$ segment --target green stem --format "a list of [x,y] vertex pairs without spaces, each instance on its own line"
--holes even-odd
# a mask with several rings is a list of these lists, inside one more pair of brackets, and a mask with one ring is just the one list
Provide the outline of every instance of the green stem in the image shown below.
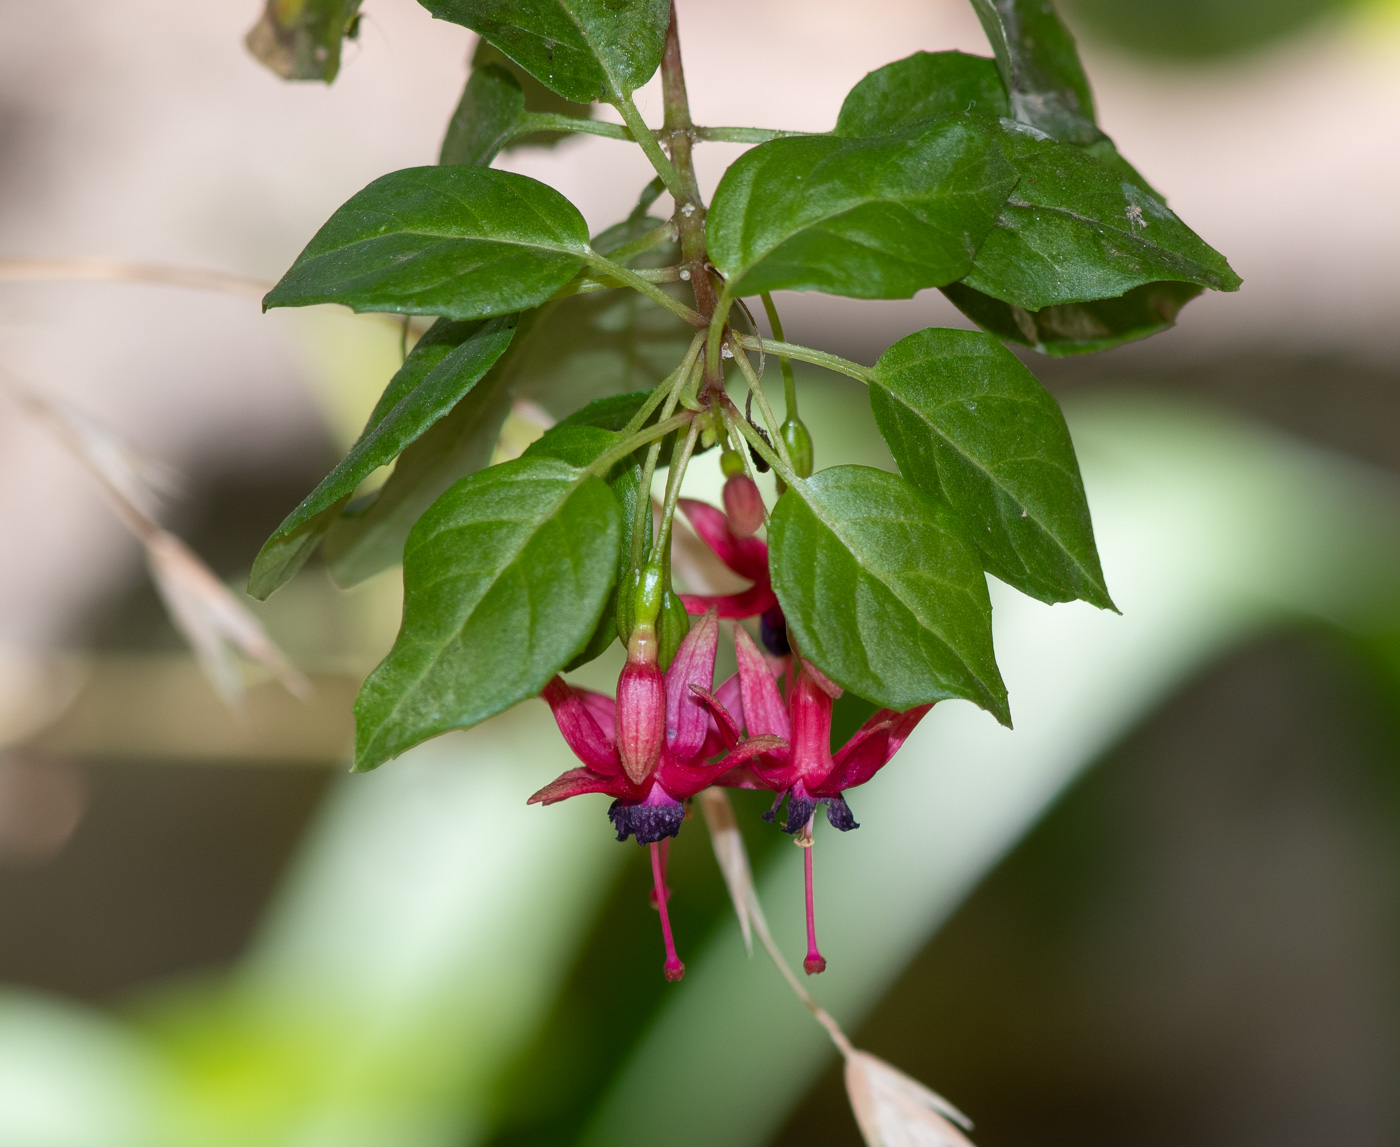
[[684,474],[700,432],[699,419],[693,419],[685,438],[678,443],[671,463],[658,540],[657,550],[664,558],[668,557],[672,523]]
[[764,440],[762,436],[745,419],[735,419],[733,425],[754,449],[778,474],[789,487],[802,486],[802,481]]
[[[626,282],[608,277],[582,275],[572,280],[553,295],[551,299],[560,299],[577,295],[632,286],[631,281]],[[651,283],[668,283],[680,281],[679,267],[671,267],[640,270],[636,272],[639,277]]]
[[[784,383],[785,415],[788,420],[797,419],[797,401],[795,379],[789,357],[779,355],[779,362]],[[760,296],[775,339],[780,343],[786,342],[780,318],[770,293],[764,291]]]
[[769,129],[752,127],[732,126],[708,127],[698,126],[693,129],[694,137],[699,140],[719,142],[750,143],[763,143],[774,139],[804,136],[810,133],[780,129]]
[[[641,562],[643,530],[650,540],[651,488],[662,440],[657,439],[650,447],[643,469],[642,479],[639,488],[633,535],[633,544],[630,568],[637,569]],[[669,418],[695,367],[698,352],[695,357],[688,356],[689,370],[675,372],[673,383],[661,415],[663,421]],[[692,352],[696,348],[693,341]]]
[[658,142],[654,134],[647,126],[630,95],[623,95],[616,105],[631,132],[632,136],[642,149],[674,198],[684,200],[686,193],[685,185],[675,167]]
[[592,135],[629,142],[635,138],[629,127],[612,123],[553,113],[527,113],[520,119],[520,125],[511,136],[512,141],[521,137],[540,132],[560,132]]
[[731,350],[737,363],[745,377],[750,391],[758,401],[761,413],[777,448],[790,471],[792,463],[781,433],[780,427],[764,393],[759,379],[742,348],[738,346],[731,331]]
[[678,367],[659,384],[622,431],[624,435],[633,433],[643,426],[657,406],[675,391],[678,383],[688,377],[693,368],[704,338],[703,333],[697,333],[693,338],[686,354]]
[[712,314],[708,329],[706,355],[706,368],[707,376],[713,379],[720,379],[720,352],[724,329],[732,302],[727,284],[721,294]]
[[[835,372],[845,374],[869,385],[874,375],[870,368],[832,354],[796,344],[763,340],[762,345],[767,352],[826,368]],[[759,350],[761,340],[753,336],[735,334],[740,345],[748,349]]]
[[608,276],[617,279],[676,314],[692,325],[699,327],[705,326],[705,320],[698,312],[675,299],[638,273],[589,249],[584,258],[588,264]]
[[689,422],[694,422],[694,415],[689,411],[664,420],[631,435],[596,458],[588,467],[588,472],[600,476],[607,473],[613,465],[641,446],[651,442],[658,442],[668,434]]
[[617,262],[625,264],[634,258],[668,242],[674,241],[678,235],[673,222],[668,220],[657,227],[630,242],[624,243],[606,253],[608,257]]

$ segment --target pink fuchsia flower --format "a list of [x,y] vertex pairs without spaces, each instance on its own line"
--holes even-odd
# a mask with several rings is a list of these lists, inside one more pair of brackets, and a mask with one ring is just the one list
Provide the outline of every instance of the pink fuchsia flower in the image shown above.
[[[842,690],[799,657],[784,700],[775,673],[748,633],[735,626],[741,713],[750,744],[769,738],[782,741],[783,747],[753,756],[743,769],[725,779],[727,783],[748,786],[757,784],[779,794],[765,819],[773,820],[784,799],[788,802],[784,829],[806,846],[804,867],[809,951],[803,966],[810,975],[825,969],[815,937],[811,838],[817,806],[825,804],[828,821],[842,832],[859,827],[843,795],[845,791],[864,783],[889,762],[932,705],[921,705],[903,713],[881,708],[834,755],[830,746],[833,703]],[[737,741],[737,729],[729,732]]]
[[689,614],[702,614],[713,607],[722,619],[736,619],[757,616],[777,607],[777,599],[771,584],[768,562],[768,547],[763,540],[750,536],[740,536],[731,526],[729,518],[718,508],[697,500],[682,498],[678,504],[699,537],[729,569],[754,583],[749,589],[730,595],[680,594]]
[[[656,903],[660,913],[667,954],[666,978],[677,981],[685,971],[675,952],[666,904],[665,856],[657,844],[677,834],[686,814],[684,801],[757,753],[779,751],[784,747],[775,737],[764,737],[718,746],[729,751],[718,761],[708,762],[706,749],[716,747],[709,733],[712,713],[718,704],[711,693],[718,640],[718,619],[713,608],[688,631],[663,678],[651,663],[661,688],[646,671],[647,659],[630,658],[619,679],[618,699],[572,687],[556,676],[542,693],[570,747],[583,765],[567,772],[531,796],[529,803],[549,804],[587,793],[604,793],[615,798],[608,811],[620,842],[631,836],[651,848]],[[720,708],[727,729],[735,728],[734,720]]]

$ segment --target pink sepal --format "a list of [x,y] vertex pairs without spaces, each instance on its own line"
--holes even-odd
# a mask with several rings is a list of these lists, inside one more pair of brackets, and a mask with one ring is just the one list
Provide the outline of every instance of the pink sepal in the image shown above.
[[568,771],[545,786],[529,798],[527,804],[538,803],[548,805],[574,796],[592,793],[605,792],[619,797],[619,784],[624,783],[619,776],[604,776],[586,768],[577,768]]
[[559,728],[570,748],[579,759],[596,772],[616,776],[621,770],[621,762],[612,737],[605,733],[594,714],[600,706],[590,704],[589,697],[600,696],[571,688],[557,674],[544,689],[542,696],[550,706]]
[[768,559],[768,547],[761,539],[739,537],[731,530],[725,514],[715,507],[697,500],[682,498],[678,504],[695,531],[712,551],[733,571],[752,581],[765,583],[769,580]]
[[699,753],[705,741],[709,723],[709,711],[693,690],[707,692],[712,687],[719,632],[717,617],[713,609],[692,626],[680,645],[666,674],[666,737],[668,754],[679,760],[689,761]]
[[866,721],[851,739],[836,755],[833,770],[812,790],[815,796],[830,796],[866,782],[894,756],[914,729],[931,708],[932,704],[915,707],[903,713],[883,708]]
[[[709,757],[720,751],[733,748],[739,743],[740,733],[738,724],[716,695],[698,686],[691,686],[693,693],[708,710],[711,729],[720,746],[712,752],[703,752],[702,757]],[[711,742],[707,741],[705,748],[708,749]]]
[[735,645],[744,721],[746,730],[750,736],[773,735],[786,740],[790,739],[791,729],[787,706],[779,691],[776,677],[757,645],[743,628],[735,626]]
[[729,595],[704,595],[684,593],[679,595],[688,613],[694,615],[703,613],[713,608],[721,619],[736,620],[761,615],[778,603],[776,595],[766,581],[738,593]]

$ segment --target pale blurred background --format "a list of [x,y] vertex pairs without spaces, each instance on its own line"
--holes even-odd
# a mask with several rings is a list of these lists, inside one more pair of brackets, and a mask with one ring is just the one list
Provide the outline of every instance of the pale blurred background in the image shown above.
[[[1207,295],[1184,310],[1178,328],[1104,356],[1027,359],[1063,402],[1085,457],[1110,583],[1131,627],[1131,569],[1189,571],[1200,539],[1162,507],[1204,512],[1237,496],[1204,487],[1196,501],[1175,502],[1195,448],[1237,461],[1240,511],[1216,535],[1223,548],[1269,521],[1277,548],[1242,546],[1242,580],[1355,552],[1371,556],[1268,610],[1240,604],[1246,593],[1184,595],[1159,647],[1142,645],[1123,678],[1146,682],[1128,701],[1078,700],[1053,781],[1025,782],[1023,809],[981,844],[958,887],[930,891],[924,925],[887,942],[872,931],[869,970],[842,987],[838,962],[817,988],[832,991],[860,1042],[946,1093],[977,1118],[980,1144],[1269,1147],[1400,1142],[1400,711],[1390,601],[1400,601],[1400,570],[1371,549],[1400,535],[1400,7],[1336,0],[1079,0],[1061,5],[1081,43],[1102,124],[1180,215],[1228,257],[1246,284],[1237,295]],[[666,1131],[651,1134],[605,1121],[641,1079],[644,1033],[669,1031],[637,856],[609,843],[600,805],[572,815],[517,806],[564,758],[534,709],[469,750],[335,782],[350,742],[349,706],[359,677],[386,651],[396,623],[396,572],[344,594],[316,566],[259,608],[273,636],[318,686],[308,704],[254,679],[242,717],[228,713],[195,669],[149,586],[137,548],[87,475],[0,394],[0,1130],[5,1147],[77,1147],[85,1144],[854,1143],[859,1141],[817,1032],[815,1051],[751,1097],[702,1075],[669,1080]],[[435,160],[475,39],[411,0],[370,0],[333,86],[282,83],[242,46],[258,0],[0,0],[0,256],[96,257],[214,269],[274,281],[330,212],[374,176]],[[329,309],[263,314],[250,298],[130,283],[0,282],[0,367],[116,430],[181,477],[162,518],[239,587],[263,538],[317,481],[356,433],[398,360],[398,331],[384,321]],[[693,115],[701,122],[828,130],[845,93],[866,72],[916,49],[988,51],[964,0],[679,0]],[[415,1083],[384,1081],[373,1119],[348,1067],[327,1084],[314,1066],[341,1036],[269,1033],[276,1025],[229,995],[304,965],[344,972],[347,997],[367,990],[340,961],[348,947],[373,935],[364,984],[400,968],[382,1015],[401,1017],[404,997],[428,1013],[508,976],[522,949],[550,945],[513,1009],[466,1005],[451,1033],[412,1030],[393,1053]],[[896,338],[927,325],[966,325],[934,291],[902,303],[780,297],[789,336],[869,363]],[[621,217],[650,176],[634,149],[596,138],[514,153],[497,164],[546,180],[577,202],[595,231]],[[411,827],[351,835],[360,792],[429,772],[463,803],[463,837],[417,856]],[[724,892],[699,834],[677,851],[677,893],[691,904],[688,944],[726,936]],[[814,379],[819,463],[880,455],[853,427],[864,396]],[[1122,421],[1187,428],[1132,482],[1095,461]],[[572,884],[510,860],[511,833],[546,831]],[[554,886],[559,933],[531,933],[529,899]],[[745,1113],[707,1140],[684,1127],[695,1107]],[[705,144],[698,161],[707,192],[740,148]],[[385,870],[353,869],[357,840],[386,844]],[[777,841],[745,821],[763,871]],[[377,879],[375,909],[344,907]],[[839,933],[846,906],[831,902],[824,925]],[[454,986],[451,968],[473,968],[475,988]],[[1356,520],[1337,542],[1317,524]],[[660,118],[654,85],[638,101]]]

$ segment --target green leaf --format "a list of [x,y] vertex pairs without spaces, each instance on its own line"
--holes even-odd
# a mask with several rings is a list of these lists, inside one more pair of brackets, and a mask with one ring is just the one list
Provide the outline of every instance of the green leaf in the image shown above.
[[424,740],[454,728],[468,728],[541,691],[550,678],[583,649],[596,627],[616,575],[620,530],[618,501],[603,481],[565,463],[547,458],[521,458],[480,472],[458,482],[439,499],[412,530],[404,554],[404,615],[400,633],[388,656],[368,677],[356,701],[356,770],[370,769]]
[[670,0],[419,0],[435,17],[463,25],[479,33],[550,89],[569,100],[583,102],[598,100],[617,102],[648,81],[660,65],[669,14]]
[[499,152],[508,145],[520,129],[525,117],[525,99],[519,83],[509,71],[496,65],[474,68],[451,119],[440,152],[439,163],[443,165],[488,166]]
[[769,522],[770,565],[773,583],[796,647],[834,682],[880,705],[900,710],[945,698],[964,697],[993,713],[1004,725],[1010,722],[1005,688],[993,657],[989,593],[977,552],[963,538],[959,523],[948,506],[932,501],[901,477],[863,466],[840,466],[824,470],[790,488],[779,501]]
[[258,60],[283,79],[334,81],[340,67],[342,40],[358,36],[360,0],[267,0],[263,15],[246,36],[245,45]]
[[1172,327],[1181,308],[1204,290],[1193,283],[1159,282],[1138,287],[1116,298],[1051,306],[1033,310],[1017,307],[974,290],[959,282],[941,289],[960,311],[1002,340],[1025,345],[1051,357],[1096,352],[1155,334]]
[[363,504],[347,506],[329,528],[322,551],[334,579],[339,585],[349,587],[401,562],[407,537],[417,520],[454,482],[489,465],[511,402],[507,375],[502,369],[508,354],[444,417],[400,455],[386,483]]
[[1120,178],[1080,149],[1018,129],[1005,132],[1004,146],[1021,177],[963,281],[968,287],[1026,310],[1116,297],[1146,284],[1161,282],[1189,283],[1224,291],[1235,291],[1241,283],[1223,256],[1204,243],[1152,191]]
[[400,170],[377,179],[336,211],[264,301],[264,308],[338,302],[357,310],[439,315],[461,320],[501,315],[540,304],[571,279],[583,265],[588,248],[587,225],[575,207],[555,190],[524,176],[478,167],[438,166]]
[[253,565],[249,588],[250,595],[262,600],[288,580],[306,561],[358,485],[375,470],[393,461],[403,450],[448,413],[505,352],[514,334],[515,320],[511,317],[462,324],[441,319],[424,335],[386,388],[359,439],[333,471],[293,510],[264,545]]
[[1072,37],[1049,0],[971,0],[991,44],[1009,97],[1012,117],[1058,139],[1087,145],[1103,135],[1096,126],[1092,93]]
[[931,53],[921,51],[869,73],[846,95],[833,134],[843,137],[870,137],[894,131],[921,120],[973,113],[999,118],[1010,114],[1006,91],[994,60],[955,51]]
[[708,218],[709,253],[734,294],[753,294],[780,289],[814,290],[860,298],[900,298],[962,278],[1017,178],[996,144],[996,130],[971,117],[959,116],[872,140],[811,137],[777,139],[751,149],[730,167],[719,184]]
[[1067,426],[1055,400],[1016,357],[990,335],[965,330],[927,329],[900,340],[883,354],[871,372],[870,400],[877,424],[904,476],[924,493],[947,502],[963,524],[963,535],[978,546],[986,570],[1019,590],[1048,603],[1081,599],[1106,609],[1114,607],[1105,586],[1076,457]]
[[522,456],[556,458],[579,468],[586,468],[608,450],[622,440],[618,433],[596,426],[575,424],[561,425],[549,429],[538,439],[526,448]]

